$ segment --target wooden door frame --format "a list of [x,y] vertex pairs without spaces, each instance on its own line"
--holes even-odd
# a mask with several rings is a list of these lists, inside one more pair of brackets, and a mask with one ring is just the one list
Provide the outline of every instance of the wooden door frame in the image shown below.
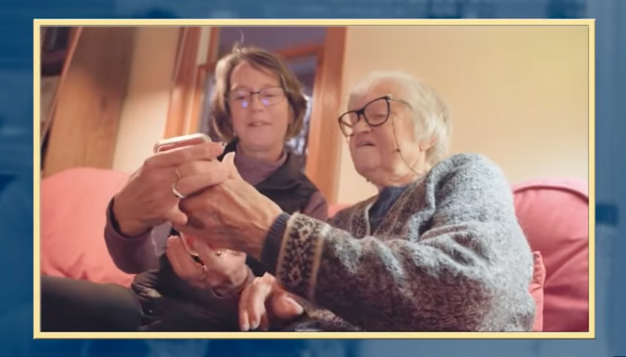
[[307,163],[305,173],[325,196],[329,204],[337,203],[337,199],[341,158],[341,136],[336,118],[340,115],[343,93],[343,72],[347,27],[328,27],[323,49],[317,66],[313,92],[314,99],[309,130]]
[[[336,120],[339,113],[343,91],[343,65],[347,27],[328,27],[324,44],[305,44],[274,51],[285,60],[314,55],[318,56],[313,94],[314,100],[310,119],[308,139],[308,154],[305,173],[325,196],[329,204],[336,204],[341,156],[341,136]],[[220,28],[211,27],[210,42],[205,64],[197,64],[201,27],[194,28],[181,28],[181,32],[177,54],[177,64],[174,70],[173,79],[174,85],[171,92],[165,133],[165,137],[169,137],[197,132],[200,127],[207,77],[214,72],[218,60]],[[186,121],[189,114],[191,119]]]
[[164,138],[168,138],[183,135],[187,132],[186,126],[187,118],[190,112],[190,103],[193,101],[195,89],[194,85],[197,75],[197,60],[202,27],[180,27],[178,44],[171,82],[170,94]]
[[[206,82],[209,73],[214,72],[218,60],[219,52],[219,40],[221,31],[219,27],[212,27],[210,30],[209,41],[209,45],[206,58],[203,64],[200,64],[197,69],[197,74],[195,84],[195,91],[192,106],[192,114],[189,125],[186,130],[186,134],[196,133],[200,129],[200,125],[204,103],[206,96],[205,90]],[[213,65],[210,67],[207,66],[209,63]],[[211,72],[207,69],[211,67]]]

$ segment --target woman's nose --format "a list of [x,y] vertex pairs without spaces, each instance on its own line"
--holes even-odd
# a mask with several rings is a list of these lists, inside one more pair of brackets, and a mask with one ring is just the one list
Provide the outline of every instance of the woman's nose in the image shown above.
[[363,132],[367,132],[371,131],[371,128],[363,116],[362,114],[358,119],[356,123],[352,126],[353,132],[353,134],[357,134]]
[[265,109],[265,105],[262,100],[260,94],[256,93],[255,93],[251,95],[250,99],[250,103],[249,107],[254,110],[258,110]]

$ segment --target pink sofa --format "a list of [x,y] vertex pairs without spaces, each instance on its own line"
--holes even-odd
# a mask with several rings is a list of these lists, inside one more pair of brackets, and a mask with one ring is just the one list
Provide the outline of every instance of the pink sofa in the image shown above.
[[[531,287],[539,308],[535,330],[552,331],[588,331],[588,196],[586,183],[573,180],[559,179],[543,179],[525,182],[513,187],[518,218],[536,255],[535,283]],[[134,277],[118,270],[109,256],[103,237],[103,230],[105,223],[105,209],[110,199],[126,181],[128,176],[118,172],[86,168],[76,168],[59,173],[43,180],[41,187],[41,270],[43,274],[83,279],[101,283],[116,283],[127,287]],[[331,216],[347,204],[331,205],[329,212]]]
[[574,179],[539,179],[518,184],[513,187],[517,216],[533,250],[541,252],[546,272],[544,287],[543,331],[560,332],[573,332],[588,331],[589,321],[589,228],[588,189],[586,183],[575,180]]
[[124,273],[115,266],[108,252],[103,236],[106,219],[106,208],[111,198],[118,192],[128,179],[128,175],[118,172],[87,168],[77,168],[58,173],[43,180],[41,186],[41,272],[47,275],[82,279],[100,283],[115,283],[127,286],[132,282],[133,276]]

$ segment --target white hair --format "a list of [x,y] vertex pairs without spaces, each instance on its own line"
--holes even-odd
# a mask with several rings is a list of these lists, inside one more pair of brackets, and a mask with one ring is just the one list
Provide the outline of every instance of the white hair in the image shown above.
[[371,89],[380,84],[389,84],[398,88],[398,93],[393,93],[401,97],[396,98],[407,102],[414,110],[413,118],[415,130],[415,137],[418,142],[429,142],[434,139],[434,145],[426,151],[426,159],[433,167],[447,155],[450,142],[452,127],[452,120],[446,104],[432,88],[422,81],[409,73],[398,71],[376,71],[371,73],[358,83],[350,93],[349,102],[353,102],[364,95]]

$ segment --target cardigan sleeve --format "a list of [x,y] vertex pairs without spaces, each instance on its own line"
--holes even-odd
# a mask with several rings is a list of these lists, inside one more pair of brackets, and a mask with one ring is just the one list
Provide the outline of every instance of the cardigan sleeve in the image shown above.
[[413,212],[403,236],[391,237],[367,236],[358,240],[348,232],[321,221],[298,214],[279,216],[268,235],[262,257],[284,287],[362,329],[373,331],[482,331],[529,330],[533,320],[534,304],[528,290],[532,269],[532,254],[515,216],[511,190],[502,172],[484,157],[476,155],[458,155],[437,165],[425,178],[425,196],[416,198],[424,201],[419,212]]

